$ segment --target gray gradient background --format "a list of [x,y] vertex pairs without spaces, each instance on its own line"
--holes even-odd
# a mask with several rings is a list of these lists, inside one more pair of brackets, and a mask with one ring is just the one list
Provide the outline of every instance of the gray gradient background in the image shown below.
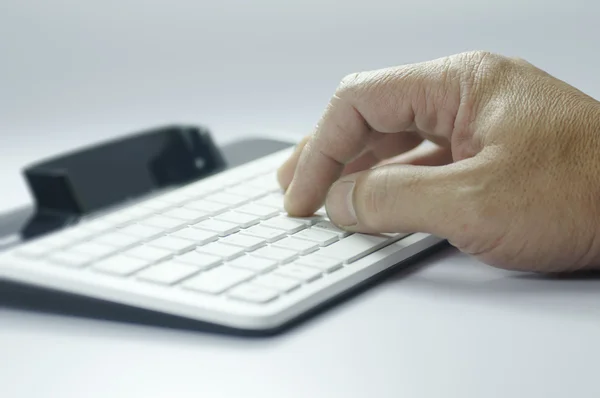
[[[312,128],[341,77],[350,72],[430,59],[470,49],[484,49],[522,57],[600,99],[598,2],[592,0],[552,1],[439,1],[245,1],[157,0],[50,1],[1,0],[0,5],[0,213],[30,201],[18,170],[35,159],[162,122],[182,121],[209,125],[221,144],[246,135],[283,135],[297,139]],[[275,339],[256,341],[22,312],[0,306],[0,397],[140,397],[144,396],[213,397],[463,397],[599,397],[598,383],[600,284],[595,280],[552,281],[494,270],[450,249],[423,262],[423,268],[410,276],[395,278],[298,329]]]

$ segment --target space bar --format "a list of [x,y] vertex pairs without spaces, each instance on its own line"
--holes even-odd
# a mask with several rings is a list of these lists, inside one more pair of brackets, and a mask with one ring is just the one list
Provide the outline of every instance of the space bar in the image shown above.
[[396,241],[396,238],[378,235],[379,236],[359,234],[354,234],[318,251],[316,255],[342,260],[347,263],[354,262]]

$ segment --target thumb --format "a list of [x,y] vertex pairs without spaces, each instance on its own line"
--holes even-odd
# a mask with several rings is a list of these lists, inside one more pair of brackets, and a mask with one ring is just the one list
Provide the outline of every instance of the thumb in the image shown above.
[[345,176],[332,185],[325,202],[327,213],[333,223],[349,231],[367,233],[413,233],[418,232],[429,233],[447,239],[454,236],[470,224],[476,222],[479,192],[483,192],[485,185],[476,177],[481,174],[471,159],[445,166],[432,167],[392,164]]

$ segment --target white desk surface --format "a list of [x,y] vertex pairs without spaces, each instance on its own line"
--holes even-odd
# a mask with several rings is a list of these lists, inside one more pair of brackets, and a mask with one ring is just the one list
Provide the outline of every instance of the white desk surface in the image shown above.
[[[408,2],[373,0],[367,2],[327,0],[292,2],[270,0],[201,2],[196,0],[148,1],[3,0],[0,10],[0,150],[0,213],[30,200],[18,172],[26,163],[51,154],[144,127],[175,121],[208,124],[220,143],[248,135],[289,133],[298,138],[312,128],[341,77],[350,72],[429,59],[471,49],[485,49],[525,58],[600,99],[598,3],[591,0],[553,1],[502,0],[491,4],[476,0]],[[512,397],[600,397],[598,370],[600,323],[600,279],[552,280],[500,271],[483,265],[450,249],[422,261],[420,268],[409,275],[395,277],[287,333],[272,339],[255,340],[18,310],[0,302],[0,397],[255,397],[266,398],[325,397],[444,397],[451,398]]]

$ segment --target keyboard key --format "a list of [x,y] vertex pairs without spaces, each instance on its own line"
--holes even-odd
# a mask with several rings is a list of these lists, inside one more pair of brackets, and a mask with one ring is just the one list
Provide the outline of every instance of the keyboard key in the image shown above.
[[90,221],[86,221],[79,225],[77,229],[88,233],[90,235],[96,233],[100,233],[109,231],[114,229],[114,225],[110,223],[106,222],[101,219],[98,219]]
[[252,283],[261,286],[277,290],[282,293],[286,293],[291,291],[300,286],[300,282],[298,280],[273,274],[269,274],[257,277]]
[[293,260],[298,257],[298,253],[294,251],[269,246],[253,251],[251,255],[261,258],[264,258],[276,261],[279,263],[285,263]]
[[306,240],[297,239],[292,237],[288,237],[273,243],[272,246],[290,250],[297,252],[303,255],[316,251],[319,247],[318,243],[313,242]]
[[[86,240],[98,234],[98,232],[87,228],[82,228],[78,226],[64,230],[60,233],[61,237],[70,240],[73,244],[81,241]],[[112,225],[109,229],[113,229]]]
[[340,238],[349,236],[351,233],[347,231],[341,229],[334,224],[329,221],[321,221],[317,223],[312,227],[315,228],[320,229],[334,233]]
[[287,236],[285,231],[281,230],[263,227],[262,225],[256,225],[249,228],[240,231],[241,234],[253,236],[261,238],[269,242],[273,242],[278,240]]
[[240,227],[236,224],[228,222],[213,219],[209,219],[193,225],[191,226],[194,228],[198,228],[203,230],[212,231],[217,233],[221,236],[226,236],[234,233],[239,231]]
[[114,226],[119,226],[135,222],[137,218],[133,213],[122,210],[111,214],[109,214],[101,218],[103,222],[111,224]]
[[161,201],[160,199],[152,199],[147,201],[146,201],[139,204],[137,206],[150,210],[157,211],[155,212],[163,211],[174,206],[170,203],[165,201]]
[[294,262],[301,265],[302,265],[320,269],[325,272],[331,272],[336,270],[342,267],[342,261],[337,259],[320,256],[317,252],[316,254],[311,254],[307,256],[301,257]]
[[223,261],[221,257],[195,251],[189,252],[177,257],[173,258],[173,261],[195,266],[197,268],[202,270],[206,269],[211,268],[219,264]]
[[219,180],[210,179],[206,179],[198,181],[177,190],[180,195],[190,198],[200,198],[206,196],[215,192],[222,191],[226,184],[221,180],[223,176],[221,173]]
[[384,247],[391,242],[393,242],[393,240],[387,237],[362,234],[354,234],[318,251],[320,256],[334,258],[349,263],[353,262],[378,250]]
[[171,236],[165,236],[149,242],[148,241],[147,245],[158,248],[164,249],[169,251],[173,253],[179,254],[193,249],[196,247],[196,243],[192,241],[185,239],[175,237]]
[[94,261],[94,257],[84,253],[81,253],[65,251],[63,252],[56,252],[49,256],[48,260],[54,263],[76,268],[84,267]]
[[160,236],[164,234],[164,230],[156,227],[147,226],[147,225],[134,224],[119,230],[121,233],[134,236],[143,239],[149,239],[154,238]]
[[260,218],[252,215],[234,212],[227,212],[216,216],[215,219],[232,223],[236,224],[243,228],[247,228],[260,222]]
[[271,301],[278,297],[279,292],[273,289],[267,288],[249,283],[250,284],[246,284],[240,285],[232,289],[229,293],[229,297],[239,300],[254,303],[266,303]]
[[275,217],[263,222],[261,225],[267,227],[276,229],[284,231],[289,234],[293,234],[302,230],[308,226],[304,223],[288,217],[281,216],[279,217]]
[[269,173],[266,175],[254,178],[248,181],[246,185],[262,188],[269,191],[275,191],[281,189],[276,177],[273,173]]
[[165,202],[175,206],[179,206],[186,202],[190,200],[190,199],[189,195],[182,194],[177,191],[176,191],[164,194],[157,198],[159,200],[162,202]]
[[283,195],[276,194],[272,194],[256,200],[254,203],[265,206],[272,207],[281,211],[284,209],[284,200]]
[[218,178],[220,179],[211,181],[216,187],[215,191],[220,191],[225,188],[235,186],[240,184],[244,182],[248,179],[252,177],[252,172],[244,168],[239,168],[241,169],[237,169],[235,173],[225,173]]
[[99,261],[92,266],[92,269],[106,273],[123,276],[126,276],[134,273],[148,266],[150,263],[145,260],[124,255],[119,255]]
[[213,241],[217,240],[219,236],[218,233],[192,228],[186,228],[173,232],[170,236],[184,239],[189,240],[199,245],[203,245]]
[[124,252],[124,254],[133,257],[142,259],[147,261],[150,263],[154,263],[166,260],[170,258],[173,254],[171,251],[150,246],[140,246]]
[[247,269],[255,272],[260,273],[274,269],[277,265],[277,262],[272,260],[254,257],[249,255],[247,255],[237,258],[228,264],[234,267]]
[[204,200],[228,205],[233,206],[238,206],[248,201],[248,198],[242,196],[229,194],[224,192],[220,192],[208,196],[204,198]]
[[119,250],[113,246],[111,246],[95,242],[84,242],[71,247],[69,250],[73,252],[87,255],[91,258],[95,258],[96,259],[100,258],[105,257]]
[[310,282],[320,277],[322,273],[319,269],[307,267],[297,264],[289,264],[281,267],[275,270],[274,273],[278,275],[291,278],[296,279],[302,282]]
[[335,233],[331,232],[321,229],[314,228],[310,228],[299,232],[293,235],[294,238],[306,240],[317,243],[321,246],[326,246],[337,241],[339,236]]
[[323,217],[316,215],[312,216],[306,217],[299,217],[281,216],[292,220],[294,220],[304,224],[308,226],[311,226],[317,224],[318,222],[325,221]]
[[194,210],[202,211],[214,215],[219,214],[223,212],[228,210],[231,206],[230,205],[213,202],[202,200],[197,200],[185,204],[183,208],[188,208]]
[[32,258],[37,258],[46,255],[51,252],[55,248],[53,246],[45,245],[39,242],[33,242],[28,244],[27,244],[16,250],[16,254],[20,256]]
[[248,214],[259,217],[264,220],[279,215],[280,211],[271,207],[265,206],[259,205],[261,204],[250,203],[235,209],[236,213],[237,212]]
[[153,210],[139,206],[134,206],[126,209],[122,210],[122,213],[124,213],[132,218],[137,219],[144,218],[154,214],[154,210]]
[[253,277],[254,275],[251,271],[225,266],[221,266],[194,277],[183,283],[183,287],[190,289],[211,294],[218,294]]
[[207,245],[199,247],[196,250],[202,253],[205,253],[220,257],[221,258],[226,260],[230,260],[235,258],[241,255],[245,252],[245,248],[228,245],[226,245],[218,242],[214,242]]
[[264,189],[263,187],[259,187],[246,184],[235,186],[227,189],[225,192],[231,194],[240,196],[245,197],[249,199],[254,199],[267,194],[268,190]]
[[167,217],[160,215],[156,215],[147,219],[141,220],[140,224],[147,226],[150,226],[159,228],[166,232],[178,229],[186,226],[189,224],[185,221],[174,218]]
[[115,232],[102,235],[94,239],[96,242],[112,246],[116,248],[123,249],[133,246],[139,243],[142,239],[132,235],[128,235],[121,232]]
[[199,268],[190,265],[170,261],[153,266],[144,270],[138,274],[138,278],[145,281],[166,285],[172,285],[181,281],[199,272]]
[[239,234],[234,234],[236,235],[231,235],[220,240],[220,242],[226,244],[241,247],[248,251],[254,250],[264,245],[265,245],[266,241],[264,239],[256,237],[243,235]]
[[38,245],[49,248],[56,249],[65,247],[70,246],[80,241],[80,239],[74,240],[70,237],[63,234],[57,233],[59,234],[52,234],[36,241],[33,245]]
[[162,213],[164,216],[181,220],[186,222],[190,224],[196,223],[207,218],[209,214],[206,212],[192,209],[182,208],[175,208]]
[[197,200],[199,197],[207,195],[218,190],[216,186],[209,191],[205,189],[206,186],[201,188],[195,183],[181,188],[177,189],[178,194],[191,200]]

